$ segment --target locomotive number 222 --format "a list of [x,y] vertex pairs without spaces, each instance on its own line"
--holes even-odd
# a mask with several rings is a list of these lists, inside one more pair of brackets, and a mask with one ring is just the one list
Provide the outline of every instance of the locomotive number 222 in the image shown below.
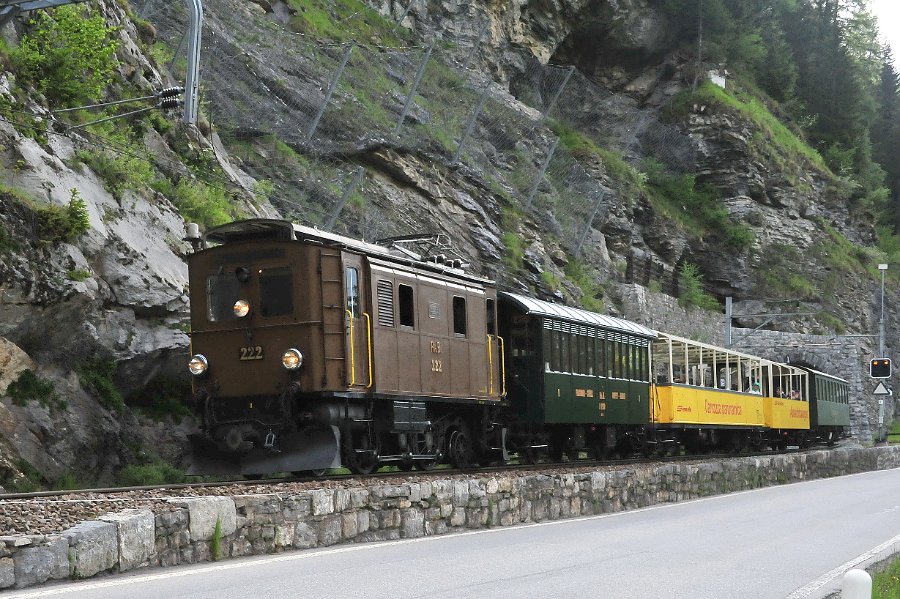
[[246,346],[240,348],[240,361],[253,360],[259,360],[263,359],[263,348],[260,346]]

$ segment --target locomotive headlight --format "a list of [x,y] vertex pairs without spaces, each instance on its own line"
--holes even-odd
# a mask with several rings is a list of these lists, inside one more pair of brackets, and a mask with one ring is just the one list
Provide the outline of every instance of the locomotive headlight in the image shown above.
[[208,368],[208,362],[205,356],[201,354],[195,354],[189,361],[188,367],[192,375],[199,376],[205,373]]
[[238,299],[235,303],[233,307],[233,311],[235,315],[239,318],[243,318],[248,314],[250,309],[250,305],[248,301],[243,299]]
[[303,362],[303,355],[299,350],[292,348],[286,351],[285,351],[282,357],[282,365],[288,370],[295,370],[301,367]]

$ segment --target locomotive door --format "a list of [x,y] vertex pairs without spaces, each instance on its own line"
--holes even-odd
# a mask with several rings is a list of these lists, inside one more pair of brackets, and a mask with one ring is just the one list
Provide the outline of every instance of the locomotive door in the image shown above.
[[371,313],[366,301],[368,294],[363,269],[362,256],[342,252],[344,291],[345,354],[348,358],[346,370],[346,382],[348,386],[368,388],[371,384],[370,344],[371,340]]

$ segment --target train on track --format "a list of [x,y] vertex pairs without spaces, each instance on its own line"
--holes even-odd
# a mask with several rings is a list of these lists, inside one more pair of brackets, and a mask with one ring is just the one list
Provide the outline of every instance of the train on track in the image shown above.
[[849,384],[840,378],[797,365],[784,364],[659,332],[629,321],[498,290],[494,282],[468,274],[459,261],[440,255],[423,258],[400,243],[377,245],[278,220],[252,218],[188,236],[195,250],[188,259],[191,300],[192,403],[201,427],[191,438],[194,453],[189,473],[255,475],[278,472],[313,472],[343,466],[355,473],[368,473],[383,465],[427,469],[445,462],[459,467],[509,460],[512,453],[525,460],[597,457],[637,452],[647,455],[715,449],[770,448],[833,442],[849,432]]

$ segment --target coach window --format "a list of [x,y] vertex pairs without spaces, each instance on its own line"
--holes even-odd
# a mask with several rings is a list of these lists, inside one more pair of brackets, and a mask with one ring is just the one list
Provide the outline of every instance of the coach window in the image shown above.
[[456,335],[465,337],[467,333],[466,302],[465,298],[457,296],[454,296],[452,301],[453,317],[453,328]]
[[398,297],[400,325],[414,328],[415,324],[414,313],[414,296],[413,289],[410,285],[398,284]]
[[270,317],[293,314],[292,292],[292,273],[290,267],[283,267],[259,270],[260,311],[262,317]]
[[564,332],[560,333],[561,345],[561,357],[560,372],[572,372],[571,363],[571,334]]
[[239,280],[232,274],[223,274],[208,275],[207,280],[207,315],[210,322],[233,320],[238,318],[234,313],[234,304],[239,298]]
[[359,273],[357,268],[347,267],[345,271],[346,287],[346,300],[347,304],[346,308],[351,314],[353,318],[360,318],[359,295]]

